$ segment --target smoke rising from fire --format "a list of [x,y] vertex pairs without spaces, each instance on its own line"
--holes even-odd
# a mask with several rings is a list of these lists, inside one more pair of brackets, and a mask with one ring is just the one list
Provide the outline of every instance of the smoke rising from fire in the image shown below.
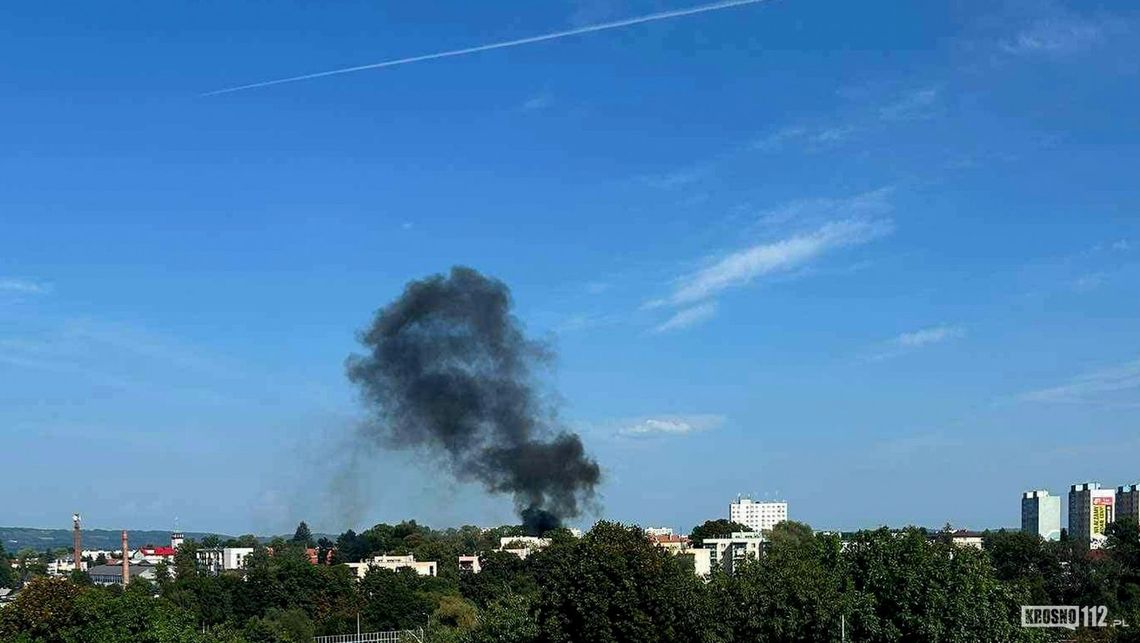
[[587,455],[579,436],[559,425],[553,408],[545,403],[535,382],[535,369],[547,362],[552,354],[543,343],[526,338],[519,322],[512,314],[509,287],[468,267],[454,267],[450,272],[410,282],[398,299],[378,310],[372,323],[358,338],[368,351],[366,355],[351,355],[347,361],[347,377],[359,387],[371,415],[363,430],[365,438],[387,448],[421,448],[443,457],[456,479],[479,482],[491,493],[510,493],[529,533],[540,533],[579,515],[592,498],[601,473],[597,462]]

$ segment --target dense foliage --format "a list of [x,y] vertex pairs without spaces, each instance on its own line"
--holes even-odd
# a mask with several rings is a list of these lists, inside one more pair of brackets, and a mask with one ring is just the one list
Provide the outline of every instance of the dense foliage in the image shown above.
[[[1068,542],[1046,543],[1031,535],[1000,531],[986,534],[984,550],[962,547],[918,529],[862,531],[848,537],[815,533],[800,523],[782,523],[771,533],[763,557],[740,564],[733,576],[715,571],[709,579],[696,578],[687,562],[651,545],[640,529],[602,521],[580,539],[558,531],[551,546],[524,559],[496,550],[501,536],[521,535],[515,526],[485,531],[472,527],[439,531],[409,522],[342,534],[336,541],[315,540],[305,525],[290,539],[257,546],[243,571],[210,576],[194,568],[195,542],[188,542],[155,582],[133,581],[127,589],[94,587],[82,578],[43,578],[29,556],[0,580],[23,588],[14,602],[0,609],[0,640],[20,642],[138,641],[156,643],[308,642],[318,635],[382,630],[425,628],[431,641],[518,643],[704,641],[839,641],[843,629],[848,641],[1054,641],[1073,633],[1024,629],[1017,623],[1020,604],[1107,605],[1113,618],[1140,624],[1140,531],[1133,525],[1113,525],[1107,548],[1093,555]],[[439,577],[375,569],[358,581],[345,564],[313,565],[304,549],[308,544],[335,553],[335,561],[354,561],[382,553],[408,554],[439,562]],[[1138,640],[1139,627],[1076,632],[1075,640]],[[457,556],[477,552],[481,555],[482,573],[460,573]],[[737,527],[711,520],[698,535],[709,537]]]

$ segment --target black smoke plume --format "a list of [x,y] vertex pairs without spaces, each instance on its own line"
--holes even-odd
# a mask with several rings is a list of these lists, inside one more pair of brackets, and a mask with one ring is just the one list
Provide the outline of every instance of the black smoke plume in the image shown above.
[[453,267],[449,275],[434,275],[408,284],[400,298],[378,310],[371,325],[358,336],[369,354],[349,356],[347,367],[348,378],[359,386],[372,415],[364,434],[386,448],[423,448],[444,457],[456,479],[480,481],[490,493],[511,493],[528,532],[537,535],[578,515],[592,499],[601,474],[598,464],[586,454],[579,436],[560,426],[553,409],[544,402],[535,383],[535,369],[549,360],[551,353],[543,343],[525,338],[518,320],[512,314],[509,287],[468,267]]

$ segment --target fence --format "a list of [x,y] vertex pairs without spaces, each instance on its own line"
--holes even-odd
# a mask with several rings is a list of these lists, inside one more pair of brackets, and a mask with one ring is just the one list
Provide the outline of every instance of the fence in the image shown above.
[[352,634],[319,636],[314,638],[314,643],[425,643],[424,631],[421,627],[415,630],[410,630],[375,632]]

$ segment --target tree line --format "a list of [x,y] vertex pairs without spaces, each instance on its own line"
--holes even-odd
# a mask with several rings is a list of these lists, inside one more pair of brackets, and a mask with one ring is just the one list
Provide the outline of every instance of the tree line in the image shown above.
[[[579,539],[562,529],[551,533],[552,545],[523,559],[497,549],[501,536],[522,535],[521,527],[434,529],[410,521],[316,540],[303,523],[292,539],[235,540],[255,547],[243,570],[211,576],[196,567],[197,547],[224,543],[188,541],[179,549],[170,568],[160,564],[155,582],[134,580],[126,587],[93,587],[81,572],[69,578],[36,577],[20,580],[0,562],[0,584],[22,584],[17,600],[0,609],[0,640],[7,642],[306,643],[317,635],[369,631],[424,628],[431,642],[488,643],[815,641],[936,642],[979,641],[1140,641],[1140,532],[1135,525],[1111,525],[1107,546],[1091,554],[1072,541],[1044,542],[1034,535],[1005,531],[987,532],[982,550],[952,544],[949,532],[932,534],[920,529],[860,531],[843,538],[793,522],[780,523],[770,534],[762,556],[738,566],[732,576],[716,570],[707,580],[695,576],[689,561],[653,546],[640,528],[602,521]],[[1021,628],[1020,605],[1106,605],[1112,618],[1134,626],[1072,632]],[[344,563],[382,554],[406,554],[440,563],[436,578],[375,568],[358,581]],[[694,543],[741,528],[724,520],[706,522],[691,533]],[[477,574],[459,571],[458,555],[479,553],[483,570]],[[331,564],[311,564],[306,547],[331,551]]]

